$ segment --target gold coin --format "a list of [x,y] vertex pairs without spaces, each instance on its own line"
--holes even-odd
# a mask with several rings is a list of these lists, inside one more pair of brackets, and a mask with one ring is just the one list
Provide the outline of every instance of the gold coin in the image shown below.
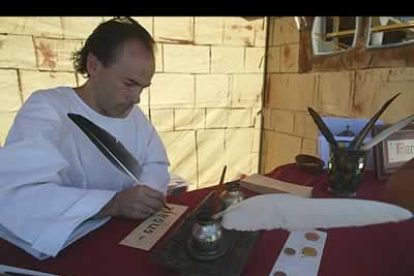
[[287,274],[281,271],[277,271],[272,275],[275,276],[287,276]]
[[308,232],[305,234],[305,238],[311,241],[316,241],[320,239],[318,238],[320,238],[318,234],[313,232]]
[[291,256],[295,255],[296,251],[295,249],[291,248],[285,248],[284,251],[284,253],[290,256]]
[[317,256],[317,250],[315,248],[309,247],[304,247],[302,250],[302,254],[306,255],[304,256],[307,257],[313,257]]

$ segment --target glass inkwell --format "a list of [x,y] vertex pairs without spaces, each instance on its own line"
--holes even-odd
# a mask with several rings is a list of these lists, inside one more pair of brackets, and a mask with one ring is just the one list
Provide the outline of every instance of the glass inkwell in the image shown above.
[[219,221],[212,219],[212,215],[211,210],[201,210],[196,216],[196,221],[192,227],[191,232],[191,236],[187,243],[187,248],[189,252],[192,257],[198,260],[205,261],[214,260],[222,256],[226,253],[226,247],[224,243],[222,226]]
[[245,196],[240,187],[240,183],[236,182],[230,182],[225,184],[226,186],[226,190],[222,192],[220,196],[222,203],[222,208],[223,210],[227,208],[232,205],[236,204],[244,200]]
[[[197,213],[195,217],[195,222],[191,229],[191,236],[187,243],[187,247],[188,251],[193,258],[203,261],[211,261],[223,256],[226,252],[228,248],[225,238],[226,231],[222,230],[221,218],[216,220],[212,218],[214,208],[204,208]],[[225,190],[219,196],[219,209],[223,210],[234,204],[235,204],[241,201],[245,198],[244,193],[241,191],[239,182],[230,182],[225,184]]]

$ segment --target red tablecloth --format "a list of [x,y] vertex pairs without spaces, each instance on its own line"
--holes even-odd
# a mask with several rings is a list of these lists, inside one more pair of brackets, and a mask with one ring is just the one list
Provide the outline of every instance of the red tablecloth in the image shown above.
[[[0,264],[4,264],[64,275],[77,276],[179,275],[168,270],[149,259],[149,252],[117,244],[141,222],[118,219],[113,219],[104,226],[94,231],[65,249],[55,258],[39,261],[29,255],[23,251],[0,239]],[[327,231],[328,235],[318,276],[340,276],[359,275],[363,276],[402,275],[414,275],[414,219],[403,222],[361,227],[331,229]],[[250,254],[249,260],[244,269],[242,275],[268,275],[286,240],[289,233],[283,230],[262,231]],[[314,176],[298,171],[296,166],[292,164],[277,168],[267,175],[281,180],[304,185],[315,186],[313,197],[331,197],[325,186],[326,175]],[[372,173],[366,172],[364,182],[357,194],[358,198],[377,199],[382,199],[382,189],[385,183],[376,181]],[[195,208],[202,199],[213,189],[209,188],[186,193],[176,197],[170,197],[168,202],[190,206],[188,212]],[[163,242],[162,238],[159,243]]]

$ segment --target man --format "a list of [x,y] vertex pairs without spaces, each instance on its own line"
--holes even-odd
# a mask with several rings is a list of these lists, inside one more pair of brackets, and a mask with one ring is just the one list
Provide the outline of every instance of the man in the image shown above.
[[[11,128],[4,147],[0,151],[0,236],[40,259],[57,255],[60,250],[77,239],[100,226],[113,216],[134,219],[143,219],[163,207],[169,179],[168,169],[169,163],[165,149],[158,135],[141,110],[136,106],[144,89],[149,86],[155,71],[154,42],[149,33],[134,20],[127,18],[116,18],[99,25],[90,36],[81,50],[74,54],[74,65],[77,72],[86,75],[88,79],[84,85],[76,88],[62,87],[34,92],[19,111]],[[108,161],[89,139],[68,117],[68,113],[80,114],[112,134],[131,152],[141,165],[140,183],[135,183]]]

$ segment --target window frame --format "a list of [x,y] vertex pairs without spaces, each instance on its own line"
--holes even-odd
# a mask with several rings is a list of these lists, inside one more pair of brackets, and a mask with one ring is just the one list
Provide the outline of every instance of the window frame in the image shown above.
[[414,67],[414,43],[406,43],[377,47],[367,47],[369,36],[369,30],[371,17],[361,17],[356,27],[356,37],[354,47],[343,51],[321,54],[315,54],[313,50],[312,31],[315,17],[305,17],[306,22],[305,27],[299,30],[299,73],[314,72],[337,71],[372,68],[391,67]]
[[[408,44],[410,44],[414,43],[414,39],[409,41],[397,43],[395,43],[387,45],[369,45],[370,42],[371,28],[372,17],[369,17],[368,27],[367,32],[366,44],[366,48],[370,49],[383,48],[381,49],[385,48],[396,47]],[[400,23],[400,25],[406,25],[404,26],[406,27],[400,26],[401,27],[400,29],[410,28],[414,27],[414,23]],[[394,29],[387,26],[383,26],[382,28],[378,27],[376,28],[378,29],[382,29],[386,31],[388,30],[386,29]]]
[[[355,29],[354,30],[338,31],[340,32],[325,33],[326,36],[338,39],[344,33],[354,33],[349,36],[352,36],[353,42],[351,46],[349,48],[345,49],[341,49],[330,52],[320,52],[316,53],[313,50],[313,54],[317,56],[324,55],[334,54],[339,52],[348,51],[354,48],[356,44],[356,38],[358,35],[358,24],[360,24],[361,17],[355,16]],[[323,43],[324,41],[319,42],[315,41],[314,37],[315,33],[315,21],[319,18],[319,20],[324,20],[321,18],[325,18],[327,17],[314,17],[314,22],[313,22],[311,27],[312,45],[312,49],[314,49],[314,46],[318,43]],[[336,47],[340,47],[339,45]]]

